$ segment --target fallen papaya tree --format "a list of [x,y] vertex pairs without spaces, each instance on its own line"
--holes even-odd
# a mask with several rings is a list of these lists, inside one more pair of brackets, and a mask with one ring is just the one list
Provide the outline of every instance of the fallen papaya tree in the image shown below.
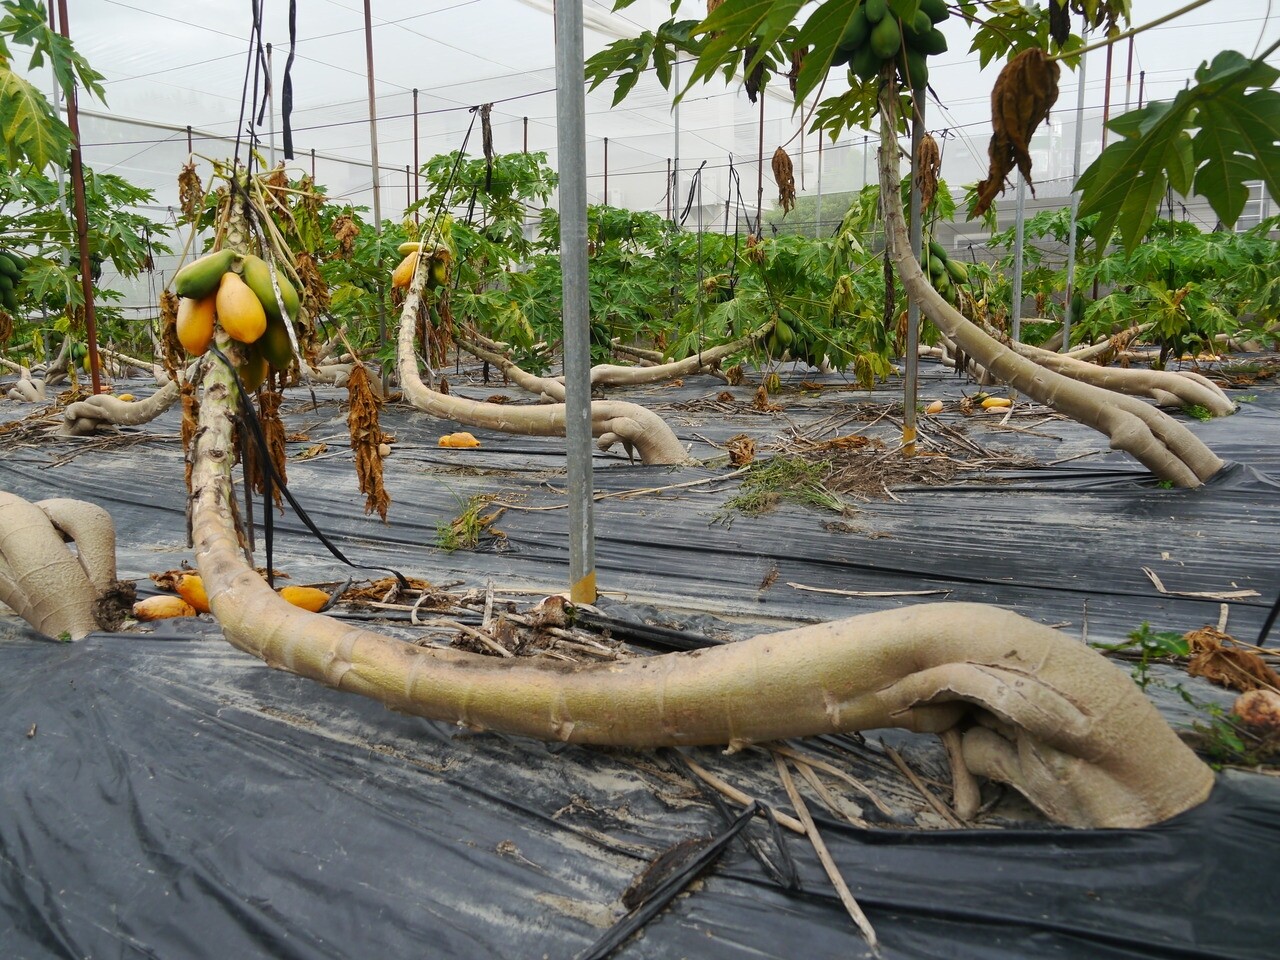
[[[431,258],[423,257],[418,260],[401,312],[397,355],[399,379],[404,398],[415,407],[434,416],[471,426],[524,435],[565,436],[566,407],[563,402],[526,406],[480,402],[433,390],[423,382],[418,372],[415,339],[416,320],[421,302],[421,291]],[[688,452],[665,421],[654,412],[631,402],[598,400],[591,403],[591,427],[599,447],[606,450],[620,443],[629,454],[637,453],[645,464],[677,464],[689,461]]]
[[417,646],[294,607],[278,597],[245,560],[234,518],[233,489],[235,387],[229,368],[213,360],[206,373],[194,454],[192,521],[196,561],[214,614],[231,643],[278,668],[381,701],[394,710],[477,728],[574,743],[649,748],[667,745],[728,744],[731,749],[780,738],[893,726],[960,737],[960,757],[967,772],[1010,783],[1054,821],[1081,827],[1135,827],[1159,822],[1204,801],[1213,786],[1213,773],[1182,743],[1132,681],[1097,652],[1012,612],[977,604],[934,604],[795,629],[700,651],[585,665],[535,659],[501,660],[450,649]]
[[899,147],[896,138],[898,111],[897,94],[886,87],[879,96],[881,120],[879,174],[887,240],[905,290],[923,312],[962,352],[997,379],[1027,396],[1107,435],[1113,448],[1126,451],[1160,478],[1182,487],[1196,487],[1217,473],[1224,463],[1183,424],[1140,399],[1074,379],[1019,354],[969,321],[934,289],[912,252],[900,195]]
[[[116,580],[114,525],[107,511],[89,502],[58,498],[31,503],[15,495],[0,490],[0,600],[44,635],[78,640],[96,629],[116,629],[133,600],[133,586]],[[75,544],[74,554],[65,544]]]

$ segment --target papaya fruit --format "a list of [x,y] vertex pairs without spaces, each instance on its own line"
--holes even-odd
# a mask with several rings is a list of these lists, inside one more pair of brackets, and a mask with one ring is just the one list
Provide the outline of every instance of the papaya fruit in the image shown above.
[[312,587],[291,585],[283,587],[278,591],[281,598],[293,605],[312,612],[318,612],[328,603],[330,595],[326,591]]
[[946,37],[941,31],[934,27],[927,33],[917,38],[914,48],[925,55],[936,55],[946,52],[948,48]]
[[176,321],[176,331],[179,341],[187,352],[193,356],[200,356],[206,351],[213,337],[216,315],[216,296],[212,295],[199,300],[187,297],[180,298]]
[[911,90],[922,90],[928,85],[929,73],[925,55],[916,50],[906,47],[903,51],[899,61],[899,72]]
[[946,263],[946,269],[953,281],[958,284],[968,282],[968,271],[967,267],[964,263],[954,260],[948,260]]
[[4,276],[8,278],[12,281],[16,281],[21,278],[22,273],[16,262],[7,251],[0,251],[0,276]]
[[920,0],[919,10],[927,15],[933,24],[940,23],[948,18],[949,12],[946,0]]
[[949,259],[946,249],[936,240],[930,239],[929,244],[930,255],[944,263]]
[[881,62],[869,45],[858,49],[851,57],[849,67],[856,80],[864,82],[869,82],[875,79],[880,71]]
[[927,34],[933,27],[932,22],[927,14],[922,10],[918,10],[914,17],[908,21],[905,17],[902,24],[905,44],[911,45],[913,39]]
[[0,273],[0,293],[10,292],[14,289],[15,281],[9,275]]
[[430,283],[433,288],[443,286],[448,283],[448,279],[449,269],[447,260],[439,256],[432,258],[429,264],[429,275]]
[[414,251],[407,254],[392,273],[392,285],[396,288],[407,288],[411,283],[421,251]]
[[293,351],[288,332],[285,326],[286,321],[278,317],[269,317],[266,330],[256,345],[273,369],[280,371],[287,370],[293,358]]
[[171,618],[196,616],[197,612],[191,605],[181,598],[168,595],[156,595],[136,602],[133,606],[132,611],[134,618],[140,621],[152,621]]
[[397,249],[398,254],[403,257],[411,253],[420,251],[421,247],[421,243],[417,241],[408,241],[399,245]]
[[947,273],[947,261],[942,260],[934,256],[928,256],[928,269],[931,277],[936,280]]
[[229,249],[225,249],[204,256],[183,267],[174,277],[174,290],[179,295],[199,300],[217,291],[222,278],[230,268],[236,256],[236,251]]
[[870,33],[870,48],[881,61],[894,57],[902,43],[901,33],[897,19],[891,16],[886,16],[873,27]]
[[888,13],[888,0],[866,0],[863,6],[866,12],[866,16],[870,24],[874,25],[883,21]]
[[263,384],[269,372],[269,364],[261,349],[255,343],[244,347],[244,359],[237,368],[237,373],[247,393],[253,393]]
[[202,579],[199,574],[185,574],[177,581],[176,588],[179,595],[199,613],[210,613],[209,603]]
[[[246,255],[242,267],[241,276],[245,283],[259,299],[269,319],[279,319],[281,315],[271,278],[272,268],[264,259],[253,255]],[[299,306],[299,298],[296,290],[288,279],[276,269],[275,274],[280,290],[286,313],[290,319],[296,318]]]
[[776,322],[774,330],[779,345],[784,349],[791,346],[795,339],[795,334],[790,324],[780,316]]
[[864,4],[856,8],[836,47],[836,63],[847,63],[857,49],[865,45],[869,37],[870,26]]
[[218,322],[231,338],[246,344],[254,343],[263,335],[267,326],[267,316],[263,305],[257,296],[237,273],[229,271],[222,275],[216,295],[216,310]]
[[440,437],[438,441],[438,446],[449,448],[465,448],[480,447],[480,442],[469,432],[456,432]]

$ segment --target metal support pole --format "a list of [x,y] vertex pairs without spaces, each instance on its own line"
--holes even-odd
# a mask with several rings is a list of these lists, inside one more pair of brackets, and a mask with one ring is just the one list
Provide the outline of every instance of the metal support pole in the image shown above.
[[311,177],[314,184],[316,177],[316,152],[315,148],[311,148],[310,152],[311,166]]
[[[414,87],[412,92],[413,102],[413,139],[414,143],[413,160],[414,179],[413,196],[413,202],[418,202],[420,198],[420,173],[419,144],[419,89]],[[414,211],[415,224],[419,224],[419,210]]]
[[763,236],[762,215],[763,189],[764,137],[765,106],[767,98],[762,90],[759,97],[760,105],[758,149],[758,181],[756,225],[755,230],[758,236]]
[[[680,105],[678,100],[673,108],[673,158],[669,163],[669,220],[678,217],[679,205],[679,175],[680,153]],[[681,89],[679,58],[676,58],[673,64],[673,84],[672,89],[677,90]]]
[[413,204],[413,180],[410,165],[405,164],[406,184],[406,209]]
[[666,218],[669,222],[672,218],[672,162],[671,158],[667,158],[667,173],[666,182],[667,186],[666,193]]
[[522,149],[524,154],[528,154],[528,118],[526,115],[523,119],[523,147]]
[[[370,0],[363,1],[365,43],[367,64],[368,102],[371,152],[373,205],[375,236],[380,238],[382,231],[382,222],[380,192],[380,175],[376,114],[375,84]],[[386,307],[381,273],[379,273],[378,288],[378,323],[380,352],[386,349]],[[381,378],[384,392],[387,384],[387,366],[383,361]]]
[[191,125],[186,125],[188,152],[189,154],[193,153],[193,129]]
[[[73,85],[66,102],[68,125],[72,134],[72,144],[70,160],[76,233],[79,252],[81,281],[84,303],[86,332],[92,391],[95,395],[101,392],[100,359],[98,352],[94,295],[88,239],[87,214],[83,163],[77,105],[77,94]],[[58,31],[63,38],[70,40],[66,0],[58,0]]]
[[[920,310],[916,302],[909,298],[904,365],[904,397],[902,454],[910,458],[916,454],[918,377],[919,331]],[[913,256],[920,262],[922,249],[922,202],[919,179],[918,162],[921,142],[925,133],[925,89],[919,88],[912,91],[911,175],[909,201],[909,237]],[[896,149],[896,144],[891,144],[890,149]]]
[[824,235],[822,227],[822,182],[823,138],[822,131],[818,130],[817,164],[817,180],[815,214],[815,237],[820,238]]
[[868,182],[868,136],[864,134],[863,143],[863,177],[862,184],[865,188]]
[[566,405],[566,440],[568,479],[568,516],[570,543],[570,601],[577,603],[593,603],[597,597],[592,510],[592,449],[585,150],[585,94],[582,74],[583,54],[582,0],[560,0],[555,4],[556,52],[557,153],[560,159],[559,186],[564,362]]
[[1128,112],[1130,108],[1130,98],[1132,83],[1133,65],[1135,38],[1131,36],[1128,43],[1127,65],[1125,91],[1125,111]]
[[604,194],[603,199],[603,204],[609,206],[608,177],[608,172],[609,168],[608,159],[608,154],[609,140],[606,136],[603,140],[604,179],[603,190]]
[[1024,249],[1025,235],[1025,206],[1026,184],[1025,178],[1018,171],[1017,180],[1015,215],[1015,239],[1011,305],[1011,338],[1017,343],[1020,339],[1021,314],[1023,297]]
[[[1070,349],[1070,337],[1072,320],[1072,301],[1075,291],[1075,281],[1074,274],[1080,193],[1076,185],[1080,175],[1082,152],[1086,66],[1088,54],[1083,54],[1077,72],[1078,88],[1075,137],[1072,172],[1073,190],[1071,198],[1067,258],[1062,350],[1067,353]],[[1141,101],[1141,85],[1139,98]]]
[[1143,103],[1145,80],[1145,70],[1139,70],[1139,87],[1137,109],[1142,109]]
[[274,118],[274,80],[272,62],[272,44],[268,42],[265,46],[266,54],[266,92],[268,119],[268,144],[269,168],[274,169],[276,165],[274,137],[275,133]]
[[1110,118],[1110,104],[1112,80],[1113,51],[1115,45],[1111,44],[1106,47],[1104,99],[1101,136],[1101,148],[1105,149],[1107,142],[1107,124]]

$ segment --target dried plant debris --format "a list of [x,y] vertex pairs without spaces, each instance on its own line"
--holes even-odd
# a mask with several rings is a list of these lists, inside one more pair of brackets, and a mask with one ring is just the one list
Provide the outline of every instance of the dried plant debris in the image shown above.
[[782,147],[777,147],[772,159],[772,170],[774,178],[779,190],[779,203],[782,208],[784,216],[795,207],[796,195],[793,164],[788,154]]
[[199,216],[204,195],[204,188],[196,171],[194,159],[183,166],[178,178],[180,207],[185,220],[190,223],[194,223]]
[[922,210],[928,208],[936,195],[941,166],[941,154],[937,141],[927,132],[922,138],[916,156],[917,177],[920,190]]
[[1186,669],[1190,676],[1200,676],[1220,685],[1240,691],[1267,689],[1280,692],[1280,677],[1255,653],[1239,646],[1233,637],[1209,626],[1185,634],[1190,658]]
[[745,434],[738,434],[728,439],[726,446],[731,464],[738,467],[746,466],[755,460],[756,446],[754,439]]
[[[283,511],[283,496],[281,486],[287,482],[286,463],[287,459],[285,430],[279,412],[283,399],[283,393],[276,391],[264,390],[258,396],[259,410],[258,417],[266,444],[268,455],[279,481],[272,483],[273,498],[277,506]],[[248,453],[245,465],[246,480],[257,493],[264,494],[267,488],[264,468],[260,462],[256,443],[250,442],[246,447]]]
[[350,215],[344,214],[334,218],[331,227],[331,231],[338,244],[337,256],[345,260],[349,260],[353,253],[355,240],[359,234],[359,229]]
[[1003,192],[1008,174],[1017,166],[1030,187],[1032,183],[1029,143],[1038,125],[1047,119],[1051,108],[1057,99],[1060,67],[1039,48],[1029,48],[1018,55],[1003,68],[992,91],[992,114],[993,134],[989,144],[989,173],[986,179],[978,184],[978,200],[971,215],[979,216],[986,212],[997,195]]
[[383,461],[378,448],[388,440],[380,429],[378,417],[382,401],[375,394],[363,364],[355,362],[347,384],[350,404],[348,416],[348,424],[351,446],[354,451],[359,488],[366,496],[365,513],[377,512],[384,523],[391,500],[383,483]]
[[185,464],[185,484],[190,493],[191,487],[193,465],[192,458],[194,438],[197,430],[200,405],[196,395],[195,384],[188,380],[181,386],[182,418],[180,432]]

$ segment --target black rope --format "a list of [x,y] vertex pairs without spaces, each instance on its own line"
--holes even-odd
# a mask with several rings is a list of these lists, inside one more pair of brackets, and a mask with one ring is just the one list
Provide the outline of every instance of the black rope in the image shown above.
[[1255,645],[1259,647],[1264,646],[1271,630],[1280,614],[1280,596],[1279,594],[1262,626]]
[[270,457],[264,433],[250,400],[250,396],[239,377],[234,365],[216,345],[211,345],[209,350],[231,370],[243,410],[242,421],[247,424],[263,466],[264,487],[268,501],[267,518],[264,522],[264,535],[267,539],[267,565],[270,572],[272,557],[270,533],[273,529],[269,501],[272,494],[271,481],[275,482],[295,513],[308,529],[329,551],[333,556],[348,566],[358,569],[382,570],[393,574],[402,590],[408,590],[410,586],[405,576],[393,568],[360,564],[350,561],[332,541],[323,533],[296,499],[280,476]]
[[291,117],[293,102],[293,88],[291,70],[295,59],[297,7],[297,0],[290,0],[288,17],[289,39],[289,52],[284,71],[282,83],[281,108],[283,151],[284,159],[289,160],[294,159]]

